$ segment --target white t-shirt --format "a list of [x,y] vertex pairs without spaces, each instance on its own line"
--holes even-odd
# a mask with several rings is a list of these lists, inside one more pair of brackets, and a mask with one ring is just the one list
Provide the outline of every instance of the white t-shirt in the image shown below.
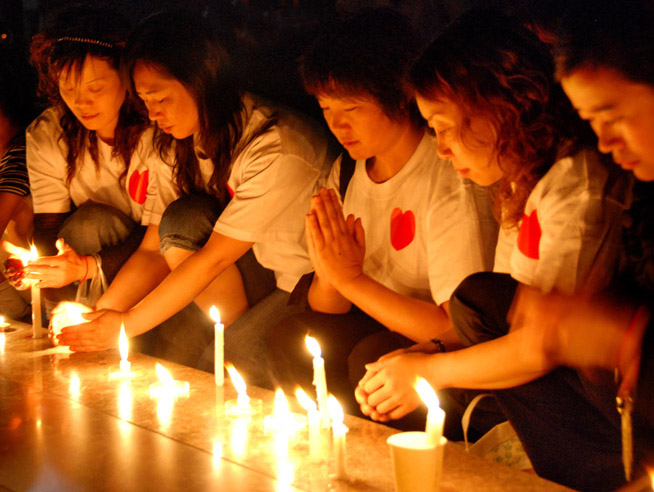
[[[604,192],[608,171],[601,162],[598,154],[590,150],[583,150],[573,156],[562,159],[555,163],[534,188],[527,200],[524,214],[519,229],[501,229],[494,271],[509,273],[521,283],[539,288],[544,292],[555,290],[570,295],[579,289],[587,278],[602,242],[606,221],[603,214]],[[603,268],[599,265],[592,268]]]
[[[214,231],[237,240],[254,243],[253,252],[261,265],[275,272],[277,287],[289,293],[303,274],[313,271],[307,252],[304,232],[305,216],[308,212],[317,181],[326,176],[335,155],[323,130],[314,122],[284,107],[274,106],[248,93],[243,100],[245,108],[244,129],[233,160],[228,185],[233,197],[215,224]],[[159,194],[151,216],[152,223],[158,223],[167,205],[180,196],[168,165],[168,173],[159,173],[158,182]],[[206,186],[213,171],[213,163],[208,159],[198,159],[203,180]],[[277,119],[266,132],[255,138],[251,137],[273,118]]]
[[79,164],[70,184],[65,183],[68,166],[66,161],[67,149],[59,122],[59,112],[54,108],[48,108],[28,127],[26,134],[27,145],[26,158],[35,213],[65,213],[71,211],[71,202],[78,207],[89,201],[102,204],[112,205],[130,217],[136,222],[147,226],[149,219],[149,212],[152,207],[156,193],[156,183],[155,174],[162,163],[152,145],[152,128],[147,129],[143,134],[132,156],[128,171],[121,183],[119,179],[124,169],[124,162],[119,158],[111,157],[112,147],[98,139],[99,168],[97,168],[89,152],[85,151],[78,159]]
[[[363,265],[364,273],[388,288],[403,295],[440,304],[449,300],[452,293],[462,280],[472,273],[491,269],[491,264],[485,264],[479,217],[470,190],[462,181],[448,161],[441,160],[437,155],[437,145],[434,137],[426,133],[410,159],[396,175],[382,183],[373,182],[367,173],[365,160],[357,160],[354,173],[346,190],[343,209],[346,216],[350,214],[360,218],[365,232],[366,250]],[[335,163],[326,186],[338,191],[341,163],[340,157]],[[492,212],[488,211],[482,215],[492,220]],[[495,237],[490,240],[494,247]]]

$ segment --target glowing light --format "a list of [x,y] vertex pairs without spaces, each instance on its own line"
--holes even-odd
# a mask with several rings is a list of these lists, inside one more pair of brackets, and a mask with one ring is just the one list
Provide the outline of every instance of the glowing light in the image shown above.
[[155,368],[159,381],[151,384],[150,387],[150,394],[151,398],[168,398],[185,397],[189,397],[190,386],[187,381],[174,380],[169,371],[164,366],[157,362]]
[[0,355],[4,355],[5,351],[5,334],[4,332],[0,332]]
[[209,312],[210,316],[214,323],[221,323],[221,319],[219,311],[216,307],[215,305],[212,305]]
[[76,374],[72,374],[70,381],[69,391],[71,395],[73,398],[78,399],[80,395],[81,385],[80,379],[78,375]]
[[435,408],[440,408],[439,405],[440,405],[438,397],[436,393],[429,383],[423,378],[418,378],[416,383],[415,388],[421,398],[426,405],[429,411]]
[[215,384],[218,386],[224,386],[224,326],[221,322],[220,314],[215,305],[210,308],[210,316],[214,323],[214,364]]
[[90,321],[83,318],[81,314],[92,312],[91,308],[80,303],[64,301],[56,305],[52,312],[51,325],[52,338],[55,345],[58,345],[58,341],[56,337],[59,335],[64,327],[86,323]]
[[131,418],[132,399],[131,388],[127,382],[122,382],[119,389],[118,402],[118,409],[119,417],[124,420],[130,420]]
[[428,442],[433,446],[439,445],[442,436],[445,414],[439,405],[439,400],[434,390],[428,382],[422,378],[418,378],[415,385],[416,390],[428,409],[426,427],[426,431]]
[[227,365],[226,367],[232,383],[238,394],[237,401],[238,406],[244,409],[244,408],[249,407],[249,401],[250,399],[247,393],[247,389],[246,384],[244,380],[233,365]]
[[318,358],[322,356],[321,349],[320,345],[316,339],[306,334],[305,341],[306,347],[314,358]]
[[338,401],[333,395],[329,395],[327,404],[332,424],[333,441],[335,457],[336,471],[336,476],[341,479],[346,478],[346,443],[345,438],[348,428],[343,424],[344,414],[342,407]]

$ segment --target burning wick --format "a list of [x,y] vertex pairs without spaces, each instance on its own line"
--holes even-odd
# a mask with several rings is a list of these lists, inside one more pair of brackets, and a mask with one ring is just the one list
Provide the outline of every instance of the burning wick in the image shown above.
[[248,396],[246,384],[244,380],[233,365],[227,364],[226,368],[232,382],[232,384],[236,390],[238,395],[236,400],[228,400],[225,404],[225,409],[228,416],[250,416],[257,412],[261,409],[262,401],[259,399],[252,399]]
[[329,413],[327,406],[327,388],[325,370],[325,362],[321,355],[322,355],[320,346],[317,340],[307,334],[305,341],[307,348],[313,357],[313,371],[314,369],[313,384],[315,384],[318,403],[318,407],[320,414],[322,427],[327,428],[330,426]]
[[135,375],[131,370],[131,364],[128,360],[129,346],[123,322],[121,326],[118,345],[121,359],[118,371],[110,372],[109,379],[121,379],[130,378]]
[[439,407],[439,400],[434,390],[428,382],[422,378],[418,378],[415,388],[421,398],[426,405],[428,409],[426,427],[426,431],[428,443],[432,446],[438,446],[441,440],[445,415],[444,411]]
[[174,380],[169,371],[164,366],[157,362],[156,367],[156,372],[159,378],[159,381],[151,384],[149,389],[151,398],[166,398],[189,397],[190,386],[188,381]]

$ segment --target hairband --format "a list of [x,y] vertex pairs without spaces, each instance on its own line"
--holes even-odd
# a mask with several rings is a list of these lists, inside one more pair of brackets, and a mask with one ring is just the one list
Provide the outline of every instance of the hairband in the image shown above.
[[66,41],[82,43],[93,44],[112,49],[116,47],[113,44],[106,42],[89,38],[75,37],[70,37],[66,36],[57,39],[58,42],[62,41]]

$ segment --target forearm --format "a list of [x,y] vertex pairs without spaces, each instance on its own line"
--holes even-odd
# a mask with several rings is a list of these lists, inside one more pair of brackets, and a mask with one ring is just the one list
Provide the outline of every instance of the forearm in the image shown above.
[[148,295],[126,313],[125,320],[125,325],[130,336],[134,336],[149,330],[172,316],[194,300],[230,263],[221,259],[213,262],[209,251],[201,250],[192,255],[173,271]]
[[150,251],[139,247],[129,259],[118,273],[106,291],[96,304],[96,309],[110,309],[120,311],[125,311],[132,307],[156,287],[170,272],[163,256],[157,251]]
[[340,314],[347,313],[351,309],[352,303],[344,297],[328,282],[320,278],[315,274],[308,293],[308,301],[311,309],[317,312],[336,314]]
[[402,295],[386,287],[367,276],[362,274],[344,286],[339,286],[339,292],[362,310],[388,328],[417,342],[422,342],[430,340],[440,335],[449,329],[450,325],[449,317],[443,308],[432,303]]
[[523,330],[518,330],[502,337],[461,350],[433,355],[424,367],[424,374],[420,374],[438,388],[444,388],[453,387],[475,389],[504,389],[527,383],[544,375],[553,368],[542,352],[527,350],[523,338]]

